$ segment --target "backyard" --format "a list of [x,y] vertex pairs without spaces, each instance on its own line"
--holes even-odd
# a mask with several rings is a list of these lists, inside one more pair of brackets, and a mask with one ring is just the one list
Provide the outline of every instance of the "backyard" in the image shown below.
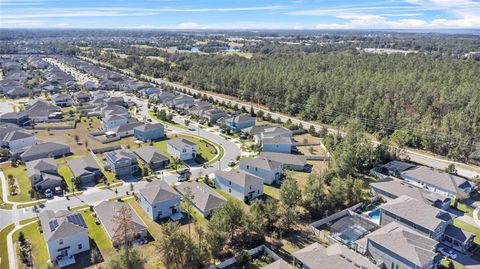
[[3,171],[8,184],[9,176],[15,178],[18,189],[16,195],[10,195],[9,200],[13,202],[27,202],[35,200],[30,196],[29,192],[31,189],[31,183],[28,177],[26,166],[20,165],[17,167],[13,167],[9,164],[4,164],[0,167]]

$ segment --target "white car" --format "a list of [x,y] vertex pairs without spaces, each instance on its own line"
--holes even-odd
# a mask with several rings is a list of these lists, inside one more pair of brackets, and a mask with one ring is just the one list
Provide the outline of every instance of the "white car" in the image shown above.
[[452,250],[445,247],[439,247],[437,251],[443,255],[449,258],[454,260],[455,259],[457,258],[457,254]]

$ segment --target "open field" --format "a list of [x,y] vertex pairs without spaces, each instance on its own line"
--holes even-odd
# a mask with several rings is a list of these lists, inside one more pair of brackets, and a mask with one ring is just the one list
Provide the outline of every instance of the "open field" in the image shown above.
[[31,183],[28,177],[26,166],[20,165],[17,167],[13,167],[8,164],[4,164],[0,166],[3,171],[8,184],[8,179],[10,175],[16,179],[17,185],[19,189],[17,195],[10,195],[9,200],[13,202],[27,202],[35,200],[30,197],[29,192],[31,188]]

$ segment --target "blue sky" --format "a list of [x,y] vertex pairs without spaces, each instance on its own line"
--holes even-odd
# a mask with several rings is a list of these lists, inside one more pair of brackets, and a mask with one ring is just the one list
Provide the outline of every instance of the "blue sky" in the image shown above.
[[265,0],[261,1],[243,0],[152,0],[145,1],[133,0],[12,0],[0,0],[0,28],[121,28],[144,29],[435,29],[458,28],[480,28],[480,0],[385,0],[381,1],[345,0]]

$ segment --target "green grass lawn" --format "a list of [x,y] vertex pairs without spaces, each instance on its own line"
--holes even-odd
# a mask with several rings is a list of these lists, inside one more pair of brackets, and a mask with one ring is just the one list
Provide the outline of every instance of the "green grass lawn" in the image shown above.
[[280,189],[276,187],[264,184],[264,188],[263,190],[265,195],[267,195],[271,197],[272,198],[279,200],[280,198]]
[[29,191],[31,188],[31,184],[28,175],[26,167],[27,166],[21,165],[17,167],[10,167],[3,170],[7,181],[8,183],[8,176],[11,175],[15,178],[16,178],[18,186],[19,186],[19,192],[17,195],[9,196],[9,200],[13,202],[27,202],[35,200],[29,196]]
[[150,116],[157,121],[165,125],[171,125],[179,128],[186,129],[188,128],[185,125],[177,123],[178,122],[170,121],[165,121],[161,120],[157,117],[156,116],[153,112],[154,111],[148,111],[148,115]]
[[[457,205],[456,209],[463,212],[468,215],[468,216],[473,217],[473,212],[475,208],[472,207],[463,203],[458,202]],[[454,207],[455,203],[453,199],[450,206]]]
[[4,202],[2,195],[3,191],[2,190],[2,184],[0,184],[0,209],[4,209],[9,210],[13,208],[13,205],[11,204],[6,204],[8,203],[3,204]]
[[[467,269],[467,267],[453,260],[452,260],[455,267],[453,268],[458,269]],[[451,260],[445,258],[441,260],[440,264],[446,268],[448,268],[449,261]]]
[[128,199],[127,202],[141,218],[147,225],[148,229],[147,227],[148,232],[152,235],[155,240],[159,240],[161,236],[161,229],[160,224],[152,220],[147,214],[141,207],[139,203],[134,199]]
[[72,191],[74,186],[73,185],[72,180],[73,176],[69,167],[67,164],[60,164],[58,167],[58,171],[59,173],[64,179],[67,185],[69,190]]
[[88,234],[91,239],[95,242],[98,248],[101,252],[105,250],[111,249],[113,247],[111,242],[101,224],[96,224],[95,222],[95,218],[91,215],[93,212],[89,210],[83,210],[81,211],[80,211],[88,227]]
[[475,227],[467,223],[462,221],[457,218],[456,220],[455,218],[453,225],[465,231],[472,233],[476,235],[474,242],[477,244],[480,244],[480,228]]
[[15,226],[14,224],[10,224],[0,231],[0,269],[9,269],[9,264],[7,248],[7,235],[13,230]]
[[[33,261],[35,268],[42,269],[47,268],[47,264],[49,259],[48,253],[44,239],[42,235],[39,230],[39,221],[31,224],[22,228],[22,229],[16,231],[13,235],[13,239],[15,243],[18,241],[19,232],[23,232],[26,239],[32,243]],[[18,249],[17,252],[18,254]]]
[[[164,140],[160,141],[154,142],[153,146],[160,150],[165,156],[169,158],[170,162],[169,168],[171,169],[175,169],[173,166],[174,159],[169,153],[167,150],[167,140]],[[185,163],[181,162],[177,165],[177,169],[181,169],[187,167]]]

